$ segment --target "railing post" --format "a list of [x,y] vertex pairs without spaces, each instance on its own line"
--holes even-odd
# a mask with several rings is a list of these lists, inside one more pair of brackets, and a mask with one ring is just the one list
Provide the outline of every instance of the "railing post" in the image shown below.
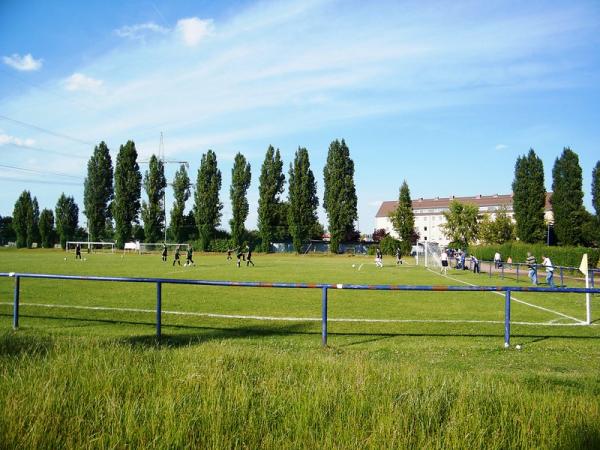
[[561,287],[564,287],[563,276],[563,268],[561,265],[560,270],[560,281]]
[[19,308],[20,286],[20,278],[17,274],[15,277],[14,296],[13,319],[13,329],[18,329],[19,325]]
[[516,280],[518,284],[519,281],[519,269],[520,265],[518,262],[516,265]]
[[595,270],[591,270],[591,288],[595,288],[594,278]]
[[327,287],[323,287],[322,290],[322,346],[325,347],[327,346],[327,318],[328,306]]
[[504,345],[507,349],[510,345],[510,338],[511,304],[511,291],[507,289],[505,293],[505,340]]
[[489,278],[493,277],[492,276],[492,264],[493,263],[489,262]]
[[501,270],[501,278],[504,279],[504,263],[502,263]]
[[157,290],[157,294],[156,315],[156,328],[157,340],[161,340],[161,322],[162,300],[162,284],[161,282],[157,282],[156,286]]

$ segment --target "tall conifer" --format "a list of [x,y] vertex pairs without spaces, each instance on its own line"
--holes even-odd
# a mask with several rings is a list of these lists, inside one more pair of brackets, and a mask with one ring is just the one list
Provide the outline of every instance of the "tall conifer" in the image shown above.
[[217,166],[217,160],[216,155],[212,150],[208,150],[207,154],[203,154],[198,172],[196,185],[194,211],[194,215],[199,236],[201,249],[206,251],[216,231],[216,228],[220,225],[221,213],[223,206],[219,199],[219,191],[221,187],[221,173]]
[[400,187],[398,204],[397,208],[392,212],[391,219],[394,229],[398,233],[399,239],[401,240],[402,252],[407,255],[411,249],[412,241],[415,235],[414,225],[415,225],[414,213],[412,207],[412,201],[410,191],[405,179]]
[[182,164],[175,174],[173,183],[174,203],[171,211],[170,230],[173,238],[177,242],[183,242],[185,236],[184,229],[185,220],[184,215],[185,205],[190,196],[190,180],[185,165]]
[[159,242],[164,240],[165,212],[163,206],[166,184],[167,186],[164,170],[164,163],[153,154],[150,159],[148,169],[144,176],[143,185],[149,201],[143,201],[142,206],[142,219],[144,223],[144,233],[146,242]]
[[259,182],[258,221],[258,227],[262,242],[262,250],[267,253],[270,249],[269,245],[276,234],[276,228],[281,220],[280,217],[284,217],[287,211],[285,205],[281,204],[280,196],[283,192],[284,188],[285,177],[282,171],[283,165],[280,155],[279,149],[276,150],[270,145],[267,150],[261,170]]
[[315,179],[310,166],[308,151],[304,148],[299,148],[295,155],[294,161],[290,164],[289,175],[288,198],[289,205],[288,210],[288,220],[290,233],[292,237],[293,245],[296,252],[300,252],[302,245],[310,236],[311,232],[317,222],[317,216],[318,198],[316,192],[317,188]]
[[600,161],[598,161],[595,166],[592,172],[592,183],[591,185],[592,203],[596,214],[596,218],[600,221]]
[[516,222],[516,232],[517,236],[521,241],[529,243],[539,242],[544,240],[546,230],[546,226],[544,220],[544,212],[546,197],[546,193],[544,185],[544,177],[543,164],[540,158],[536,155],[534,150],[530,149],[528,155],[519,157],[516,162],[515,167],[515,177],[512,185],[513,193],[513,209]]
[[247,191],[251,182],[251,168],[245,157],[241,153],[237,153],[234,160],[234,165],[232,169],[232,176],[230,190],[230,196],[232,211],[232,219],[230,220],[231,234],[234,245],[238,246],[242,245],[245,233],[245,222],[249,212],[249,206],[247,198]]
[[116,162],[116,166],[114,176],[114,200],[112,206],[112,211],[115,221],[115,235],[118,248],[123,248],[126,241],[132,238],[133,223],[139,223],[138,219],[140,208],[141,182],[142,178],[137,161],[137,152],[133,141],[128,141],[125,145],[120,147]]
[[57,202],[55,209],[56,230],[59,236],[61,247],[65,249],[67,241],[72,240],[75,235],[76,229],[77,231],[79,209],[72,196],[67,197],[63,192]]
[[112,217],[110,203],[113,198],[113,170],[112,161],[109,150],[103,140],[99,145],[95,147],[93,154],[88,162],[87,169],[87,176],[84,183],[84,213],[87,218],[87,222],[90,239],[93,241],[97,241],[106,235],[107,231],[111,226],[111,221]]

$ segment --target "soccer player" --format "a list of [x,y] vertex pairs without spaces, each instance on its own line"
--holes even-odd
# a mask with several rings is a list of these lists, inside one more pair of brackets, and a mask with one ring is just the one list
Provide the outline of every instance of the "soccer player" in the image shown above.
[[238,248],[236,255],[237,259],[237,267],[240,267],[241,263],[241,260],[244,255],[244,253],[241,249],[241,248],[242,247]]
[[231,256],[233,249],[229,249],[228,247],[227,254],[227,260],[232,260],[232,256]]
[[194,265],[195,267],[195,264],[192,258],[193,254],[193,248],[190,244],[187,251],[186,262],[184,265],[185,266],[189,266]]
[[399,265],[403,263],[402,259],[402,255],[401,251],[399,247],[397,247],[396,250],[396,255],[395,253],[396,259],[396,265]]
[[163,247],[161,255],[162,255],[162,261],[165,262],[167,261],[167,248],[166,244],[163,244]]
[[245,265],[249,266],[249,264],[253,264],[251,265],[254,266],[254,264],[251,259],[252,255],[252,251],[250,247],[248,245],[247,247],[247,251],[246,260],[247,264]]
[[442,266],[441,271],[444,275],[447,275],[448,261],[448,255],[446,251],[447,250],[443,250],[440,257],[441,262]]
[[177,246],[175,251],[173,264],[172,265],[174,266],[176,262],[179,266],[181,266],[180,259],[180,251],[179,246]]
[[75,258],[80,260],[82,259],[81,252],[81,247],[80,243],[77,243],[76,246],[76,254]]
[[376,252],[376,256],[375,261],[376,267],[378,267],[382,268],[383,266],[382,257],[382,253],[379,247],[377,247]]

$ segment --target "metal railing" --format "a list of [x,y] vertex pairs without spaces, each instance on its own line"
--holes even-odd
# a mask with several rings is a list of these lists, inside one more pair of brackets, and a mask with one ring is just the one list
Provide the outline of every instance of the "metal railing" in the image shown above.
[[[322,345],[327,346],[328,328],[328,289],[357,290],[416,291],[451,292],[505,292],[504,347],[510,346],[511,309],[511,292],[536,292],[600,294],[600,288],[560,288],[497,286],[459,286],[437,285],[362,285],[358,284],[304,283],[250,282],[157,278],[139,278],[88,276],[23,273],[12,273],[0,273],[0,277],[11,277],[15,279],[14,289],[13,328],[18,329],[19,323],[20,283],[23,278],[40,279],[90,281],[141,283],[156,283],[156,337],[160,340],[162,333],[162,284],[191,285],[241,287],[299,289],[320,289],[322,293],[322,307],[321,326]],[[588,310],[587,324],[591,324],[591,317]]]

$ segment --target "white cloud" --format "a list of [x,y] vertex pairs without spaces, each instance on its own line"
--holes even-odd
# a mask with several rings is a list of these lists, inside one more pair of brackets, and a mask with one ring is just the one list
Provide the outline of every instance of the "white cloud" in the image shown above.
[[23,139],[2,133],[0,133],[0,146],[11,144],[18,145],[16,146],[26,147],[35,145],[35,141],[31,138]]
[[169,33],[169,29],[156,24],[152,22],[147,22],[147,23],[121,27],[121,28],[115,30],[115,34],[120,37],[132,39],[137,40],[143,40],[149,34],[156,33],[165,35],[165,34]]
[[185,44],[191,47],[195,46],[205,38],[213,34],[214,28],[212,19],[204,20],[195,17],[182,19],[177,22],[176,30]]
[[65,89],[69,91],[96,91],[103,85],[103,81],[88,77],[80,73],[75,73],[68,78],[64,82]]
[[508,148],[508,146],[504,144],[499,144],[495,146],[495,149],[498,150],[503,150],[507,148]]
[[15,53],[9,57],[4,55],[3,59],[4,63],[17,70],[22,71],[35,71],[39,70],[42,66],[42,59],[35,60],[31,54],[27,54],[23,56]]

